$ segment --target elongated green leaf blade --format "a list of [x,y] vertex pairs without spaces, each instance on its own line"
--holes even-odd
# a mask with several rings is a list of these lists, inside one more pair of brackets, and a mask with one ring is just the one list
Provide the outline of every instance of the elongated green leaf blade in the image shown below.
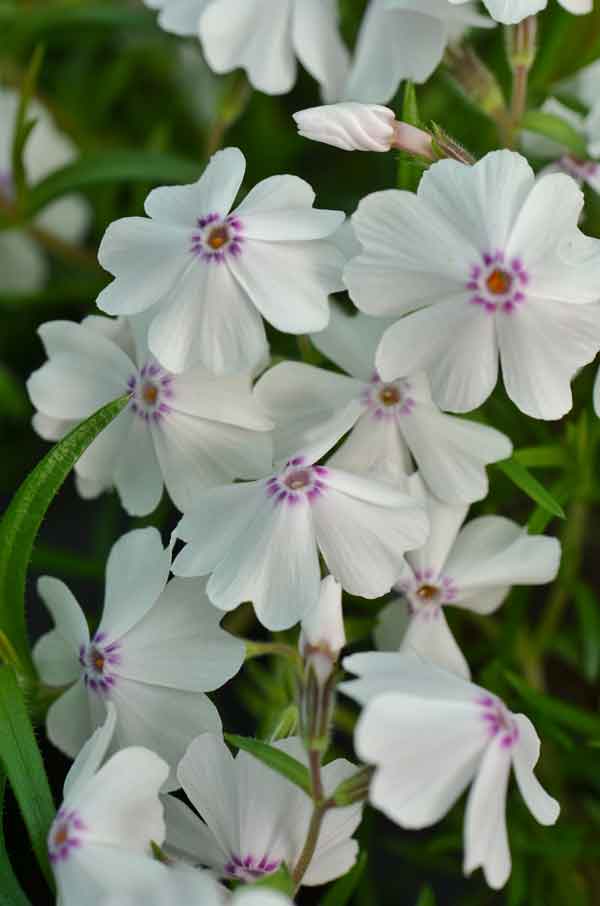
[[302,789],[307,795],[312,796],[310,775],[308,769],[302,764],[284,752],[262,741],[232,734],[225,734],[226,740],[233,745],[249,753],[275,771],[285,777],[291,782]]
[[557,444],[558,445],[544,445],[532,447],[524,447],[514,451],[514,457],[517,462],[527,468],[564,468],[567,464],[567,454],[565,448]]
[[546,717],[563,726],[587,736],[594,738],[600,737],[600,717],[591,713],[552,697],[538,692],[529,687],[521,678],[507,670],[505,674],[508,681],[530,707],[541,715]]
[[0,524],[0,629],[5,633],[18,655],[21,668],[31,675],[35,673],[28,643],[25,618],[25,590],[26,574],[36,536],[42,521],[50,504],[76,462],[99,433],[122,411],[129,399],[126,395],[109,404],[74,429],[49,452],[22,484],[5,513]]
[[580,582],[575,591],[575,602],[579,619],[581,643],[583,651],[583,667],[586,678],[593,683],[598,677],[600,666],[600,603],[594,592],[586,585]]
[[587,149],[585,139],[576,129],[559,116],[540,110],[526,112],[522,121],[522,128],[543,136],[554,141],[568,149],[579,158],[583,159],[587,158]]
[[1,666],[0,671],[0,760],[20,808],[38,862],[48,881],[52,885],[52,876],[47,855],[47,837],[50,826],[55,816],[55,808],[41,756],[27,711],[23,695],[17,681],[15,672],[9,666]]
[[73,163],[55,171],[29,191],[25,211],[26,217],[32,217],[57,198],[97,185],[140,182],[157,183],[185,183],[197,180],[201,172],[201,163],[177,156],[151,151],[116,150],[100,153],[90,153],[82,156]]
[[564,510],[554,498],[532,474],[515,458],[497,463],[497,467],[518,487],[533,500],[554,516],[565,518]]
[[32,906],[22,890],[12,868],[6,848],[6,842],[4,834],[3,815],[3,809],[6,781],[6,776],[0,767],[0,906]]
[[360,882],[365,870],[367,862],[367,854],[362,851],[350,872],[336,881],[329,889],[325,895],[320,901],[319,906],[347,906],[355,892]]

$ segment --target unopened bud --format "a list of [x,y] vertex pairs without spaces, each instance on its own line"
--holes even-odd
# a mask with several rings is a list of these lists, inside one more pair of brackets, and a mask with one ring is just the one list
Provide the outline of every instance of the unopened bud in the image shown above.
[[352,102],[341,103],[312,108],[294,114],[294,118],[298,126],[300,135],[348,151],[364,151],[387,152],[393,149],[405,151],[414,155],[433,160],[431,137],[427,132],[407,123],[396,121],[394,112],[388,107]]
[[537,52],[537,38],[538,28],[536,15],[528,17],[515,25],[507,27],[505,31],[506,39],[507,58],[512,70],[523,68],[529,71],[533,66]]
[[458,142],[435,123],[432,128],[434,133],[433,148],[437,159],[450,159],[455,160],[466,165],[471,165],[476,162],[475,158]]
[[319,601],[302,620],[299,644],[300,652],[307,664],[311,663],[320,682],[324,683],[330,675],[339,657],[340,652],[346,643],[342,604],[342,588],[332,575],[327,577],[321,581]]
[[384,106],[364,104],[355,102],[343,102],[335,104],[311,108],[297,112],[294,117],[301,136],[349,151],[357,150],[364,151],[385,152],[390,150],[394,137],[395,113]]
[[482,61],[471,47],[467,45],[454,45],[447,48],[444,60],[452,80],[471,103],[486,114],[493,117],[506,110],[506,106],[502,90],[494,74]]
[[332,798],[336,806],[342,807],[365,801],[367,799],[371,781],[374,772],[374,768],[369,766],[364,766],[354,774],[342,782],[336,789],[333,794]]

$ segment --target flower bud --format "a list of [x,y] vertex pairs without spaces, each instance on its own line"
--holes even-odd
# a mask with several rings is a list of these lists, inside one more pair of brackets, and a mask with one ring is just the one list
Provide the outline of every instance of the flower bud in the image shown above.
[[349,102],[328,105],[311,108],[297,112],[294,116],[300,135],[312,140],[322,142],[347,151],[357,150],[362,151],[385,152],[391,149],[395,133],[395,115],[393,111],[383,106]]
[[320,676],[325,673],[324,679],[327,679],[339,657],[339,653],[346,643],[342,606],[342,587],[333,576],[327,576],[321,583],[319,603],[304,617],[301,624],[300,651],[305,660],[313,662],[317,675]]

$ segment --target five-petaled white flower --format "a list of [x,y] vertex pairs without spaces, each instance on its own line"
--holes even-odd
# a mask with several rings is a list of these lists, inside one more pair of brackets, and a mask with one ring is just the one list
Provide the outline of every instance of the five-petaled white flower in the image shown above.
[[[251,882],[277,871],[282,864],[293,870],[304,846],[312,812],[312,802],[303,791],[247,753],[240,751],[234,759],[221,737],[205,733],[192,742],[178,769],[178,778],[183,789],[204,821],[200,820],[184,803],[170,796],[165,797],[165,812],[167,827],[167,849],[195,864],[201,864],[218,872],[221,877],[246,882]],[[331,809],[325,816],[316,849],[301,883],[309,885],[323,884],[348,872],[356,860],[358,845],[351,837],[361,821],[362,807],[361,803],[347,807]],[[325,794],[331,794],[340,783],[356,772],[356,767],[344,759],[337,759],[324,767],[322,773]],[[307,764],[307,755],[300,739],[294,737],[274,742],[274,746],[299,761]]]
[[470,26],[489,27],[495,23],[477,13],[475,4],[469,1],[467,7],[453,7],[445,0],[371,0],[362,22],[350,75],[343,93],[344,99],[380,104],[385,104],[393,98],[402,80],[407,79],[420,83],[425,82],[441,61],[447,44]]
[[184,35],[199,35],[207,62],[216,73],[227,73],[241,66],[254,87],[268,94],[285,94],[293,88],[297,73],[297,59],[319,83],[324,99],[330,100],[338,97],[347,76],[349,64],[348,53],[338,30],[337,0],[246,0],[242,3],[237,0],[144,0],[147,6],[161,10],[158,21],[165,30]]
[[276,456],[282,457],[319,437],[329,449],[351,428],[351,433],[329,461],[330,465],[396,482],[403,480],[413,457],[424,480],[440,499],[453,503],[467,503],[483,498],[489,489],[484,465],[510,456],[513,447],[507,437],[494,429],[442,413],[432,401],[426,373],[404,373],[392,382],[383,382],[375,368],[375,351],[388,323],[362,314],[353,317],[332,306],[330,326],[324,331],[311,337],[315,346],[333,362],[353,376],[347,377],[302,363],[284,362],[265,373],[256,386],[255,394],[276,423],[275,444]]
[[269,630],[287,629],[303,618],[318,603],[320,586],[319,549],[332,575],[352,594],[372,599],[387,593],[405,569],[403,552],[420,546],[427,536],[428,524],[423,505],[390,484],[315,464],[319,455],[296,454],[277,473],[260,481],[222,487],[197,495],[193,508],[185,514],[174,533],[188,543],[173,562],[173,573],[182,576],[197,576],[213,572],[205,588],[212,603],[221,610],[232,610],[244,601],[253,601],[259,621]]
[[244,660],[245,646],[219,627],[219,614],[206,599],[203,582],[173,579],[166,585],[171,561],[170,550],[163,550],[159,533],[153,528],[130,531],[114,544],[107,563],[105,600],[102,618],[96,632],[90,637],[87,621],[74,596],[60,580],[42,576],[37,588],[52,616],[56,627],[38,641],[34,649],[34,659],[42,680],[50,686],[70,686],[51,706],[46,717],[49,740],[73,758],[104,718],[109,701],[115,704],[117,715],[114,748],[141,744],[160,754],[173,770],[199,729],[218,732],[222,726],[217,710],[204,692],[217,689],[238,672]]
[[490,153],[472,167],[448,160],[433,164],[421,181],[417,195],[395,190],[374,193],[361,202],[352,223],[364,251],[347,265],[344,277],[354,302],[365,312],[384,317],[408,315],[386,330],[376,356],[377,369],[385,382],[422,370],[429,372],[434,400],[444,409],[459,412],[470,411],[485,401],[497,382],[500,358],[507,394],[522,411],[536,418],[559,419],[572,407],[570,382],[577,370],[592,360],[600,347],[600,305],[596,304],[600,296],[600,241],[584,236],[576,226],[584,201],[577,183],[565,174],[550,174],[536,181],[528,162],[516,152],[502,151]]
[[531,157],[552,158],[553,162],[543,169],[542,173],[555,172],[564,172],[571,176],[580,184],[586,184],[600,194],[600,164],[595,158],[600,157],[600,105],[596,107],[585,117],[553,98],[549,98],[540,108],[545,112],[551,114],[565,121],[579,133],[587,148],[587,154],[585,159],[578,158],[565,146],[556,141],[525,131],[522,137],[523,150]]
[[[474,519],[461,529],[468,507],[452,506],[442,503],[426,491],[417,475],[411,481],[411,490],[416,496],[425,500],[430,521],[430,534],[424,546],[405,555],[410,569],[395,586],[403,597],[389,604],[381,614],[386,649],[400,643],[401,650],[412,649],[442,667],[466,678],[470,677],[469,667],[448,625],[444,612],[446,607],[454,606],[483,614],[490,614],[500,607],[513,585],[530,585],[551,582],[556,576],[560,561],[560,543],[554,538],[530,535],[516,523],[502,516],[488,515]],[[398,616],[390,613],[401,609],[404,631],[400,639],[391,639],[390,624],[399,624]]]
[[[46,258],[36,240],[23,230],[10,228],[0,231],[0,291],[7,293],[32,293],[42,288],[47,276]],[[34,184],[74,159],[78,150],[68,137],[58,131],[46,109],[35,101],[30,104],[28,113],[36,122],[25,146],[23,158],[27,179]],[[35,226],[50,232],[56,237],[69,242],[78,242],[86,231],[89,221],[89,205],[78,196],[67,196],[50,204],[35,218]],[[15,92],[0,88],[0,208],[14,203],[15,187],[12,171],[12,149],[19,97]]]
[[365,653],[345,658],[344,667],[361,678],[341,684],[340,688],[364,707],[355,731],[355,747],[359,757],[376,768],[370,791],[370,802],[403,828],[416,829],[432,826],[446,814],[472,780],[464,821],[465,874],[482,867],[490,887],[501,888],[509,878],[511,863],[505,816],[506,793],[512,765],[523,800],[537,821],[547,826],[556,822],[560,805],[545,792],[532,771],[538,760],[540,745],[536,731],[526,715],[511,713],[497,696],[420,658],[417,654]]
[[[534,15],[547,7],[548,0],[483,0],[484,5],[490,14],[495,20],[504,24],[515,24],[530,16]],[[591,12],[593,7],[593,0],[558,0],[561,6],[568,11],[577,15],[582,15]],[[468,0],[447,0],[452,4],[459,5],[468,2]]]
[[166,866],[155,860],[151,852],[151,843],[162,844],[165,837],[165,824],[159,790],[169,772],[168,765],[151,751],[140,747],[130,747],[115,754],[102,766],[115,730],[116,712],[113,704],[109,703],[105,720],[83,747],[65,780],[63,802],[49,831],[48,852],[58,889],[58,903],[62,906],[135,906],[141,902],[149,906],[175,906],[182,903],[201,902],[209,906],[221,906],[222,902],[218,885],[208,873],[192,870],[184,865]]
[[271,424],[251,394],[250,375],[215,376],[199,364],[179,374],[168,373],[149,352],[146,339],[147,315],[127,321],[91,316],[79,324],[63,321],[49,322],[38,328],[49,360],[30,377],[27,386],[32,401],[38,410],[32,424],[44,439],[57,440],[78,423],[115,398],[129,393],[130,403],[90,446],[75,466],[80,490],[87,498],[115,485],[125,509],[132,515],[147,515],[159,504],[164,484],[177,507],[183,511],[199,490],[229,482],[236,477],[253,478],[266,474],[272,463]]
[[145,201],[146,218],[124,218],[109,225],[99,249],[99,262],[117,278],[97,298],[99,308],[110,314],[136,314],[151,308],[154,313],[149,330],[149,348],[164,367],[176,373],[197,362],[217,373],[251,370],[264,361],[268,350],[261,314],[280,331],[299,334],[323,329],[329,321],[328,294],[340,289],[344,255],[329,238],[345,220],[342,212],[313,209],[314,194],[307,182],[290,175],[274,176],[259,183],[233,212],[229,213],[245,174],[245,158],[239,149],[229,148],[215,154],[199,181],[191,185],[154,189]]

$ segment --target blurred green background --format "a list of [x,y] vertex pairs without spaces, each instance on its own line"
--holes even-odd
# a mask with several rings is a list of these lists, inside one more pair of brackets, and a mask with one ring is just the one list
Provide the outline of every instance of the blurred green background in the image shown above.
[[[319,206],[352,212],[365,193],[396,185],[396,155],[349,154],[297,138],[291,113],[319,103],[317,85],[303,73],[291,95],[275,98],[250,92],[239,74],[217,78],[204,66],[198,42],[164,34],[140,1],[0,1],[0,84],[20,90],[36,49],[44,48],[36,94],[87,159],[113,161],[101,181],[86,185],[85,168],[78,188],[91,204],[94,219],[83,246],[47,252],[52,271],[45,289],[32,296],[2,295],[0,274],[0,504],[3,508],[20,482],[48,449],[29,427],[32,413],[23,382],[44,360],[36,330],[40,323],[57,318],[79,319],[94,310],[94,299],[108,279],[94,258],[106,225],[120,217],[143,213],[144,196],[157,182],[188,181],[200,174],[211,151],[224,144],[240,146],[248,160],[246,188],[275,173],[294,173],[312,183]],[[564,807],[556,828],[540,828],[515,795],[509,798],[509,827],[514,866],[510,884],[500,893],[490,892],[479,875],[468,881],[461,877],[461,805],[439,826],[426,833],[406,834],[370,811],[360,834],[370,860],[352,900],[359,906],[414,904],[506,904],[510,906],[592,906],[600,901],[600,718],[598,714],[600,653],[598,423],[590,404],[595,365],[576,378],[574,410],[562,424],[536,422],[518,413],[500,388],[477,415],[510,435],[523,463],[567,510],[568,520],[554,519],[496,468],[491,469],[491,495],[472,512],[497,512],[563,537],[565,555],[559,580],[552,589],[516,590],[497,615],[480,619],[469,613],[451,615],[454,628],[478,681],[504,696],[513,710],[524,710],[534,721],[544,744],[540,776]],[[88,503],[78,499],[70,480],[51,509],[32,563],[32,574],[49,573],[64,579],[95,614],[101,601],[104,564],[109,547],[126,528],[152,522],[169,531],[177,516],[166,501],[149,520],[127,520],[113,495]],[[550,9],[540,16],[540,50],[530,83],[530,107],[540,106],[554,84],[600,56],[600,11],[582,19],[570,16],[550,0]],[[283,660],[251,661],[233,683],[216,696],[228,730],[267,734],[294,694],[292,678]],[[441,67],[427,85],[416,88],[422,122],[435,121],[477,156],[500,145],[494,123],[468,102]],[[508,94],[510,79],[502,28],[472,36],[473,44]],[[372,647],[370,636],[380,605],[347,600],[348,628],[353,645]],[[16,817],[8,827],[9,845],[24,886],[34,895],[37,885],[28,844]],[[170,178],[127,173],[117,151],[145,152]],[[354,42],[364,0],[341,0],[342,26],[349,44]],[[353,712],[349,703],[341,702],[335,745],[350,755]],[[261,635],[248,607],[227,618],[231,630],[257,638]],[[301,348],[294,337],[270,334],[273,355],[301,359]],[[600,238],[600,199],[589,195],[584,230]],[[29,616],[34,637],[49,627],[31,586]],[[67,762],[45,746],[57,798]],[[318,894],[304,891],[302,901],[317,902]],[[401,111],[401,92],[392,106]]]

